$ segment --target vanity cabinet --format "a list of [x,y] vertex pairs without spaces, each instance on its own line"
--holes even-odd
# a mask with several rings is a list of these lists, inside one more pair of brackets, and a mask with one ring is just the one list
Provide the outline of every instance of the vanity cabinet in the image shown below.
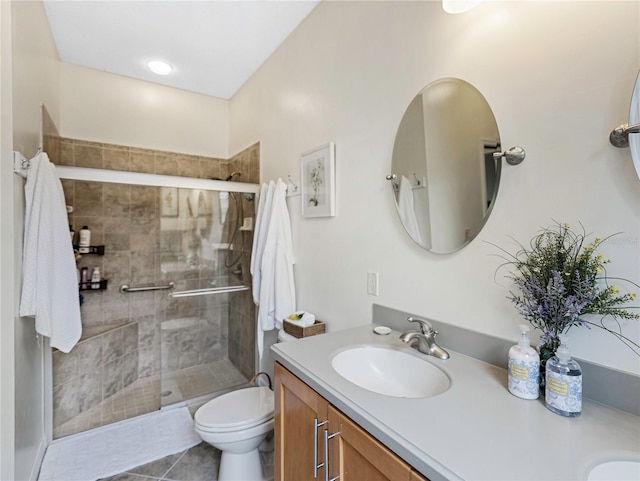
[[324,471],[323,466],[314,471],[314,465],[320,464],[321,438],[324,426],[316,427],[314,439],[314,424],[327,420],[329,403],[321,396],[276,362],[275,367],[275,404],[274,408],[275,428],[274,432],[275,448],[274,470],[275,480],[283,481],[287,480],[306,481],[312,481],[317,478],[324,479]]
[[[300,481],[327,480],[354,481],[428,481],[392,452],[303,382],[276,362],[275,369],[275,452],[274,469],[276,481]],[[325,442],[327,443],[329,454],[329,471],[325,474]]]

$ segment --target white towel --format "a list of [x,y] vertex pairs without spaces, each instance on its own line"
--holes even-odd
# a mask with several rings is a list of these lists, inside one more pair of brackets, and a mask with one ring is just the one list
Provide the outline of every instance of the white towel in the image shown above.
[[398,212],[405,228],[410,235],[417,243],[422,244],[422,238],[414,207],[414,199],[413,190],[410,182],[403,174],[400,180],[400,184],[398,198]]
[[272,180],[269,184],[263,183],[260,191],[258,207],[255,224],[251,258],[250,271],[252,275],[252,291],[254,303],[258,306],[260,297],[261,277],[261,265],[265,242],[270,219],[273,196],[275,189],[275,184]]
[[271,210],[261,262],[261,277],[259,297],[258,322],[258,351],[261,359],[264,345],[263,332],[282,327],[282,320],[296,310],[295,303],[295,291],[293,267],[294,262],[290,218],[286,203],[286,184],[279,178],[273,193]]
[[[639,72],[633,91],[631,102],[629,120],[629,126],[635,125],[640,123],[640,74]],[[638,176],[640,179],[640,133],[629,134],[629,143],[632,159]]]
[[26,205],[23,256],[23,277],[20,307],[20,315],[35,317],[35,326],[37,332],[50,338],[50,344],[67,354],[80,339],[82,330],[75,259],[69,233],[66,205],[62,186],[55,169],[45,153],[41,153],[29,161],[31,166],[28,172],[25,188]]
[[289,315],[285,319],[286,321],[301,327],[308,327],[314,324],[316,320],[315,315],[307,312],[301,311],[297,311],[291,315],[301,316],[300,319],[291,319]]

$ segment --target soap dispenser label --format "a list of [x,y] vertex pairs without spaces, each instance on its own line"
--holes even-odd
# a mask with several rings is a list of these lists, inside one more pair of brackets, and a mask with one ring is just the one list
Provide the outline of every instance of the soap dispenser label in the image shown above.
[[550,391],[559,395],[564,396],[568,396],[568,384],[558,379],[550,378],[548,387]]
[[582,376],[565,375],[547,370],[546,382],[545,401],[548,407],[553,411],[559,414],[567,416],[572,416],[580,413],[582,409]]
[[511,366],[511,372],[512,376],[514,376],[520,379],[526,380],[529,379],[529,369],[527,369],[527,367],[521,365],[513,364]]
[[525,399],[537,399],[539,395],[539,386],[538,382],[539,370],[539,362],[536,360],[530,362],[522,361],[510,360],[508,367],[509,376],[508,377],[508,388],[511,393],[518,397]]

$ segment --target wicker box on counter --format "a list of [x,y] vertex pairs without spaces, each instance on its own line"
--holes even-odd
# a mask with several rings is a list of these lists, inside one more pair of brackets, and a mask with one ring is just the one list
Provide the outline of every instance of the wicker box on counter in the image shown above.
[[285,320],[284,319],[283,324],[285,332],[297,338],[302,338],[325,333],[326,331],[326,325],[323,321],[316,320],[314,324],[307,327],[303,327]]

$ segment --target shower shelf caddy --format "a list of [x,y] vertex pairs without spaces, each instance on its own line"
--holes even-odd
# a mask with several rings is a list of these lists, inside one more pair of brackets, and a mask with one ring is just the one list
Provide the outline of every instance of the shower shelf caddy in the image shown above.
[[[97,291],[106,290],[108,281],[107,279],[101,279],[98,287],[92,287],[92,285],[97,284],[90,281],[83,283],[78,283],[79,291]],[[104,256],[105,252],[105,245],[99,245],[95,246],[88,246],[89,252],[82,252],[81,255],[93,255]],[[74,251],[79,252],[80,247],[77,245],[73,245]]]
[[79,291],[95,291],[106,290],[107,288],[108,279],[102,279],[99,284],[101,284],[96,288],[90,287],[94,284],[98,284],[89,281],[85,283],[79,283]]
[[80,247],[78,245],[74,245],[73,247],[75,251],[77,251],[82,255],[87,255],[87,254],[103,256],[105,253],[105,247],[104,245],[92,246],[88,246],[89,252],[84,252],[80,253],[79,251]]

